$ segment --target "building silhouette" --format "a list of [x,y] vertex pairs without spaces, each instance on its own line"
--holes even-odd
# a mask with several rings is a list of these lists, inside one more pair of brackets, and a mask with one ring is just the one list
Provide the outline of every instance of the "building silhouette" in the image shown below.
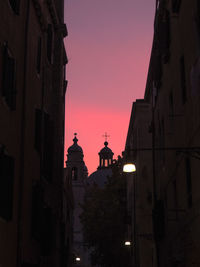
[[[73,237],[72,254],[73,252],[72,259],[72,266],[90,267],[89,258],[89,254],[84,242],[83,235],[82,225],[80,220],[80,216],[82,212],[81,204],[83,204],[85,194],[87,178],[88,178],[88,173],[87,168],[83,159],[84,157],[83,150],[78,144],[78,140],[75,132],[73,141],[73,145],[68,148],[68,152],[67,157],[65,173],[66,173],[66,179],[72,185],[73,209],[72,215],[73,217]],[[80,262],[77,261],[77,258],[79,258]]]
[[[152,253],[152,259],[147,266],[169,267],[181,267],[200,266],[199,247],[200,234],[197,226],[200,222],[199,211],[199,147],[200,143],[199,132],[200,118],[199,114],[200,98],[199,82],[200,72],[199,62],[200,54],[200,46],[199,1],[157,1],[154,27],[154,37],[144,98],[143,102],[137,100],[133,105],[133,115],[130,122],[125,151],[132,150],[132,157],[135,161],[137,171],[134,175],[136,185],[132,192],[135,197],[129,201],[132,206],[132,216],[136,218],[131,222],[133,242],[136,241],[133,258],[133,266],[146,266],[146,262]],[[149,213],[149,225],[148,228],[142,214]],[[147,146],[152,149],[144,151]],[[141,124],[137,123],[142,117]]]
[[63,39],[68,34],[64,21],[64,0],[54,0],[43,1],[35,0],[5,0],[0,3],[1,26],[0,31],[0,64],[1,68],[0,79],[0,192],[0,266],[4,267],[53,266],[66,266],[68,260],[66,252],[67,245],[62,234],[67,232],[68,227],[63,218],[63,194],[65,194],[63,183],[64,133],[64,122],[65,94],[67,83],[65,75],[65,67],[67,60]]
[[97,169],[97,171],[93,172],[88,178],[88,185],[97,185],[101,187],[103,187],[107,181],[108,177],[111,177],[112,175],[112,171],[111,166],[113,163],[113,157],[114,153],[112,151],[108,146],[108,142],[106,140],[104,143],[104,147],[102,148],[98,154],[99,154],[99,165]]

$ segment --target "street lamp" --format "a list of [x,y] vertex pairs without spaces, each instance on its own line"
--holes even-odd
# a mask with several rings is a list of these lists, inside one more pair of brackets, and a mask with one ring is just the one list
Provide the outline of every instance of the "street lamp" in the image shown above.
[[[157,151],[174,151],[178,154],[179,153],[187,154],[186,155],[197,159],[200,160],[200,147],[154,147],[150,148],[146,148],[132,149],[128,148],[127,151],[129,156],[130,152],[136,152],[141,151],[139,152],[150,151],[148,152]],[[125,162],[123,166],[123,172],[131,173],[136,171],[136,167],[132,160],[130,159],[130,155],[127,160],[125,156]]]
[[[187,156],[200,160],[200,147],[155,147],[154,142],[152,146],[152,147],[147,148],[131,149],[128,147],[126,149],[123,153],[124,153],[124,159],[123,172],[130,173],[136,172],[136,167],[134,163],[135,161],[135,156],[136,155],[132,156],[132,162],[131,159],[130,154],[136,152],[152,152],[152,165],[153,199],[153,208],[152,212],[153,226],[154,230],[152,235],[150,234],[137,235],[137,236],[141,236],[146,238],[150,240],[154,239],[156,248],[158,267],[160,266],[159,262],[158,247],[158,241],[159,237],[157,233],[157,226],[160,222],[163,215],[163,205],[160,199],[158,199],[156,189],[156,179],[155,164],[156,166],[155,157],[155,152],[158,151],[173,151],[177,154],[184,154]],[[136,251],[137,249],[137,239],[136,235],[137,231],[136,226],[136,206],[135,201],[136,203],[135,194],[136,194],[135,190],[135,184],[136,182],[134,178],[134,205],[133,209],[134,215],[134,230],[133,228],[134,234],[134,245]],[[137,253],[135,250],[134,257],[134,264],[137,264],[138,259],[137,258]],[[125,242],[125,245],[128,245],[128,243]],[[132,244],[130,243],[129,247]]]
[[129,173],[134,172],[136,171],[136,167],[134,163],[128,162],[129,163],[125,163],[123,167],[123,172]]
[[125,241],[124,245],[127,246],[131,246],[131,241]]
[[81,261],[80,257],[77,257],[75,258],[76,262],[80,262]]

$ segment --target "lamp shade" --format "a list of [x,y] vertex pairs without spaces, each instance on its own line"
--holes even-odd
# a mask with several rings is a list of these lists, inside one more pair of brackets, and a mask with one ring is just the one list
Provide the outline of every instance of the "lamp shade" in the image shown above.
[[124,164],[123,168],[123,172],[132,173],[130,172],[135,172],[136,170],[136,168],[135,164],[131,163],[127,163],[125,164]]

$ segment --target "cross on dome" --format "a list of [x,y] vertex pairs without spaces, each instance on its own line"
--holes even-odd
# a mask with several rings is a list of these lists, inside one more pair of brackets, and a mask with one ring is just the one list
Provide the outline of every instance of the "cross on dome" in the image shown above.
[[101,136],[104,137],[105,137],[105,142],[107,142],[107,138],[111,136],[107,134],[107,133],[106,131],[104,135]]

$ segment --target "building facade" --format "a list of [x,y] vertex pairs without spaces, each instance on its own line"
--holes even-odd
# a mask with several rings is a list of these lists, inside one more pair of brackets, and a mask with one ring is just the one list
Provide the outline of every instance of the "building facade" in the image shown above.
[[128,234],[127,238],[131,243],[130,247],[132,259],[132,266],[138,266],[142,267],[149,266],[155,266],[156,258],[153,234],[152,218],[153,198],[152,169],[152,150],[143,150],[151,147],[152,135],[149,127],[151,122],[151,111],[150,104],[141,99],[133,103],[131,115],[124,153],[124,159],[128,156],[127,160],[132,160],[136,166],[136,172],[128,173],[126,174],[127,184],[127,214],[128,218],[127,223],[127,230]]
[[[199,211],[199,173],[200,121],[199,109],[200,103],[200,67],[199,63],[200,53],[200,34],[199,11],[200,6],[199,1],[176,0],[168,1],[156,1],[156,11],[154,27],[154,37],[145,93],[144,101],[150,105],[151,115],[149,126],[152,137],[151,145],[152,151],[152,167],[147,169],[149,178],[151,176],[152,186],[152,217],[156,259],[152,266],[165,267],[187,267],[200,265],[199,248],[199,242],[200,234],[197,226],[200,222]],[[143,133],[147,138],[149,134],[145,128]],[[141,252],[137,252],[138,258],[142,258]],[[136,112],[136,116],[141,117]],[[140,156],[142,161],[144,156]],[[145,194],[141,194],[142,199]],[[145,155],[150,152],[143,153]],[[141,266],[137,264],[133,266]]]
[[0,267],[23,266],[64,266],[64,256],[62,250],[62,231],[63,224],[62,201],[64,144],[64,118],[66,82],[65,77],[65,66],[67,62],[63,39],[68,34],[64,22],[64,1],[54,0],[7,0],[0,3],[1,26],[0,33],[0,64],[1,68],[0,77],[0,164],[1,189],[0,206]]

